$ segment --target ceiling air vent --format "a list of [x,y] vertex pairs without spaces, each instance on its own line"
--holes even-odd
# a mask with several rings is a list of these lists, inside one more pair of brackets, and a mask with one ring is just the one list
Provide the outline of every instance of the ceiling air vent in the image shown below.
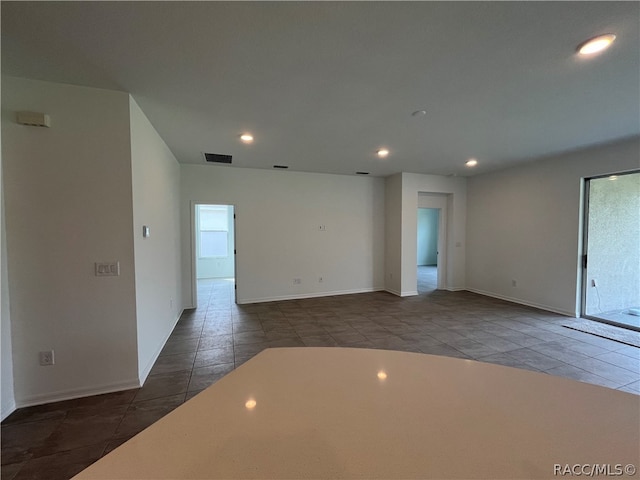
[[231,164],[232,162],[232,156],[230,155],[217,154],[209,153],[204,153],[204,155],[206,162],[213,163]]

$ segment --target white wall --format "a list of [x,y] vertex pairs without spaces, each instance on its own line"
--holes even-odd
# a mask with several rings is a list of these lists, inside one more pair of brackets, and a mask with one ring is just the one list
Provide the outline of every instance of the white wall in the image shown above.
[[[12,350],[10,312],[9,305],[8,281],[6,248],[6,236],[4,202],[4,191],[2,187],[1,174],[2,170],[1,166],[2,160],[0,151],[0,325],[0,382],[0,421],[5,418],[16,409],[15,403]],[[1,129],[0,131],[0,146],[1,144]]]
[[[144,381],[177,321],[182,310],[181,264],[179,206],[180,168],[174,156],[135,101],[130,96],[131,159],[133,198],[133,240],[135,252],[135,279],[139,381]],[[143,226],[150,226],[150,236],[144,239],[142,234]]]
[[385,289],[391,293],[401,296],[402,265],[402,174],[398,173],[385,179],[385,278]]
[[[192,262],[192,202],[235,205],[236,218],[236,260],[237,298],[239,303],[378,290],[383,288],[384,252],[384,179],[375,178],[235,168],[207,165],[182,165],[181,203],[184,293],[185,300],[191,298]],[[294,285],[294,278],[301,279],[302,284]],[[326,230],[320,231],[319,225],[326,225]]]
[[0,420],[2,420],[15,410],[16,406],[15,400],[12,351],[11,328],[9,302],[6,251],[6,235],[3,217],[2,222],[2,236],[1,255],[2,259],[1,272],[0,312],[1,322],[1,343],[0,347],[1,351],[0,365],[1,369],[1,382],[0,389],[1,399]]
[[[467,267],[467,288],[473,291],[551,310],[573,316],[578,314],[580,295],[578,284],[580,272],[582,207],[581,193],[583,185],[582,178],[640,168],[640,139],[635,138],[604,146],[558,155],[497,172],[473,177],[468,180]],[[516,287],[512,287],[512,280],[516,280]]]
[[465,288],[465,243],[466,213],[466,179],[458,177],[448,177],[406,173],[402,173],[401,204],[401,212],[387,212],[393,215],[400,215],[402,220],[401,243],[401,295],[417,295],[417,214],[419,194],[424,192],[447,195],[447,202],[446,263],[447,267],[445,288],[449,290],[460,290]]
[[[5,197],[8,265],[15,394],[18,406],[132,387],[138,385],[132,223],[131,167],[128,95],[124,93],[8,77],[2,77],[2,151]],[[51,115],[51,128],[28,127],[15,124],[15,112],[23,110],[42,112]],[[116,277],[95,277],[94,261],[119,261],[121,275]],[[38,351],[55,349],[55,366],[41,367],[38,362]]]

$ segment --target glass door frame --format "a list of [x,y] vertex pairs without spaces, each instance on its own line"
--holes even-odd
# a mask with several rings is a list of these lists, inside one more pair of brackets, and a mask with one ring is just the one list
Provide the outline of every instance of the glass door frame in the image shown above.
[[583,210],[582,233],[581,239],[582,241],[582,249],[580,257],[580,262],[581,266],[580,273],[580,287],[581,291],[580,312],[580,317],[603,323],[634,330],[640,331],[639,329],[631,325],[621,323],[587,314],[587,292],[589,280],[587,275],[588,267],[588,245],[589,223],[590,195],[590,186],[592,180],[607,178],[614,176],[620,176],[640,173],[640,169],[627,171],[611,173],[583,178]]

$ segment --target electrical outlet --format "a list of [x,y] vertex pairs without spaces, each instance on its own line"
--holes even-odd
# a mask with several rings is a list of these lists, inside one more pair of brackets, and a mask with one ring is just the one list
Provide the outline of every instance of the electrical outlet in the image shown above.
[[591,284],[592,287],[596,287],[598,286],[597,283],[596,279],[592,279]]
[[39,362],[41,366],[50,366],[55,364],[54,350],[49,350],[51,351],[43,351],[39,352]]
[[293,281],[293,283],[297,285],[301,284],[301,279],[299,278],[294,278]]

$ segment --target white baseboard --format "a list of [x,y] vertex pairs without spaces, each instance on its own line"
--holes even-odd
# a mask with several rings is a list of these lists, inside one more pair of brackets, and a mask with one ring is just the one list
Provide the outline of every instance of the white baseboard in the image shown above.
[[0,421],[2,421],[15,411],[17,407],[16,406],[15,400],[13,400],[7,405],[3,404],[0,413]]
[[455,292],[459,291],[463,291],[467,290],[466,288],[462,287],[447,287],[446,290],[449,291]]
[[144,385],[145,382],[150,372],[157,360],[161,352],[176,326],[181,316],[185,309],[181,310],[176,319],[175,319],[171,328],[165,336],[164,340],[162,341],[157,350],[145,367],[139,374],[139,379],[140,385]]
[[482,295],[507,301],[514,303],[523,305],[571,317],[576,318],[576,313],[560,309],[546,305],[533,302],[531,302],[516,298],[502,295],[477,289],[469,288],[465,290]]
[[139,380],[136,378],[125,381],[96,386],[73,389],[43,394],[30,395],[17,400],[17,407],[21,408],[30,406],[50,403],[78,398],[126,390],[140,387]]
[[404,291],[406,292],[401,292],[401,297],[416,296],[419,294],[418,291]]
[[397,296],[402,297],[415,296],[420,294],[416,291],[408,291],[402,292],[392,289],[385,289],[383,290],[387,292]]
[[238,304],[247,304],[267,302],[301,299],[314,298],[342,295],[365,293],[369,293],[377,291],[384,291],[384,288],[380,287],[373,287],[370,288],[347,290],[323,292],[299,294],[278,296],[257,298],[241,299],[236,300]]

